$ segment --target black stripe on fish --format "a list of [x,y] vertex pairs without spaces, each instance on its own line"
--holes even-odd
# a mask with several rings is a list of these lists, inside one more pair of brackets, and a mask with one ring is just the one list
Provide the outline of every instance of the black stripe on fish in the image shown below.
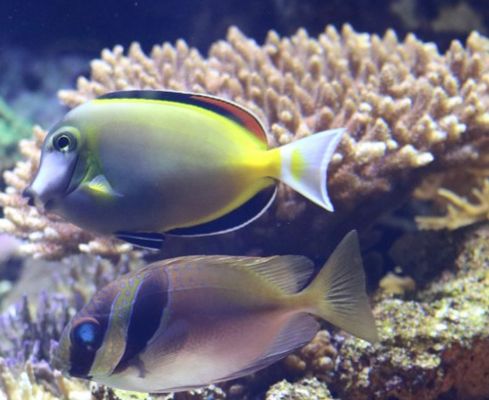
[[123,371],[130,366],[137,368],[140,372],[140,376],[144,376],[145,371],[143,363],[138,356],[145,348],[148,342],[154,335],[158,328],[166,306],[168,301],[168,279],[166,271],[159,269],[151,269],[146,272],[141,283],[136,296],[133,301],[132,310],[127,333],[126,347],[123,355],[113,372],[118,373]]
[[268,142],[266,133],[262,125],[255,115],[246,109],[233,102],[220,98],[203,94],[169,91],[147,90],[129,90],[127,91],[119,91],[108,93],[97,98],[100,99],[141,99],[167,101],[188,104],[203,108],[228,118],[247,128],[253,134],[266,144]]
[[236,230],[250,223],[261,216],[268,208],[274,200],[276,193],[276,186],[265,189],[261,191],[241,206],[225,215],[212,221],[199,225],[183,228],[179,228],[166,232],[170,235],[185,236],[202,236],[225,233]]
[[[95,358],[97,350],[103,342],[109,323],[112,305],[118,294],[118,285],[108,285],[99,292],[76,317],[72,319],[70,332],[71,336],[70,363],[70,367],[69,374],[76,377],[85,378],[89,378],[89,374]],[[94,349],[88,349],[76,343],[73,338],[74,330],[88,319],[93,319],[98,323],[97,332],[97,336],[100,337],[100,341]]]

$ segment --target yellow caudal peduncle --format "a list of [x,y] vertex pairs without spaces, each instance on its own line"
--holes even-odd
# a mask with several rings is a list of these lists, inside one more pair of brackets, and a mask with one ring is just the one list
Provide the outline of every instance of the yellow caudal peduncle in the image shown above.
[[261,161],[261,167],[265,177],[266,176],[271,177],[275,179],[280,179],[281,175],[282,167],[283,162],[281,153],[279,148],[274,148],[262,153],[260,156],[262,160]]

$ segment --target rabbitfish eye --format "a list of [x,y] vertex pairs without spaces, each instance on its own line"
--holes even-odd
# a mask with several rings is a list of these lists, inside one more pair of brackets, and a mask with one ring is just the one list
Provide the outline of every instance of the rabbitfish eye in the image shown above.
[[100,326],[97,320],[90,318],[85,318],[80,321],[72,328],[71,337],[73,343],[78,346],[88,351],[93,352],[97,350],[101,343],[101,337]]
[[56,150],[64,153],[69,152],[75,150],[77,142],[76,139],[72,133],[68,132],[61,132],[53,138],[53,145]]

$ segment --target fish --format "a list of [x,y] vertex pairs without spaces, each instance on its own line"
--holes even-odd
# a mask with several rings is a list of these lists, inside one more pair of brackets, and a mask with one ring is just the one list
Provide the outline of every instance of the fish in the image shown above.
[[351,231],[340,243],[316,276],[313,262],[302,256],[245,257],[233,256],[189,256],[159,261],[116,279],[96,293],[93,297],[73,318],[64,329],[59,342],[53,353],[53,366],[68,375],[93,380],[114,388],[139,392],[162,393],[188,390],[245,376],[268,366],[310,341],[321,327],[316,317],[325,320],[358,337],[372,343],[378,342],[377,330],[366,292],[365,276],[356,231]]
[[200,236],[224,233],[241,228],[258,218],[272,204],[279,180],[324,209],[334,211],[326,189],[327,167],[344,132],[342,128],[319,132],[277,148],[268,148],[267,132],[257,117],[241,106],[230,101],[204,94],[149,90],[112,92],[84,103],[68,112],[63,119],[50,129],[42,145],[40,164],[32,182],[23,193],[30,203],[57,215],[86,230],[103,235],[112,235],[141,247],[160,249],[165,235]]

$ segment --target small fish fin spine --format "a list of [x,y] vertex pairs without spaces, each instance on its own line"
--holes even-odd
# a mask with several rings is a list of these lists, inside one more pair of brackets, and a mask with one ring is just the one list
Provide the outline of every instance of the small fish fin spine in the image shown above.
[[319,132],[299,140],[290,143],[279,148],[280,152],[281,168],[279,179],[308,199],[323,208],[332,212],[334,208],[327,192],[327,167],[346,129],[340,128]]
[[[298,292],[303,289],[306,284],[310,279],[314,272],[314,264],[308,258],[301,256],[277,256],[264,259],[260,258],[243,259],[244,261],[239,264],[259,275],[263,278],[286,294],[293,294]],[[245,260],[250,260],[249,263]]]
[[303,292],[310,307],[310,311],[323,319],[352,334],[371,343],[378,342],[378,336],[374,318],[369,304],[369,300],[366,291],[366,283],[356,231],[352,231],[347,234],[334,251],[326,263],[313,281]]

